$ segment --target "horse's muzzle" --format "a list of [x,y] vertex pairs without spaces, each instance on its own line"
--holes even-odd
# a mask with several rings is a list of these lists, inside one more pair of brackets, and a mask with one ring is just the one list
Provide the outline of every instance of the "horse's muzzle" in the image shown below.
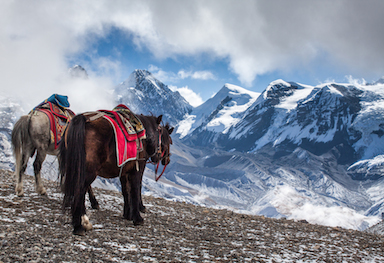
[[168,165],[170,162],[170,157],[168,156],[166,157],[161,160],[162,165]]

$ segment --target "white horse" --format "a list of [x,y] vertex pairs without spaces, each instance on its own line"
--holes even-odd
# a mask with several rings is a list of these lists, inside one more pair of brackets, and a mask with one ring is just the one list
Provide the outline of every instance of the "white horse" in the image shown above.
[[[50,123],[48,116],[43,112],[38,110],[34,110],[27,115],[21,116],[19,120],[16,123],[12,132],[12,140],[13,152],[15,157],[16,167],[15,171],[16,187],[15,189],[18,196],[24,196],[23,183],[23,179],[27,166],[29,158],[33,157],[36,152],[36,155],[34,163],[35,185],[36,192],[42,195],[46,195],[46,190],[41,179],[41,168],[47,154],[56,156],[59,154],[59,150],[55,145],[51,138]],[[91,186],[87,189],[90,201],[93,209],[98,209],[99,205],[93,193]],[[68,110],[67,113],[69,119],[74,118],[74,113]]]
[[16,163],[15,175],[16,183],[16,193],[19,197],[24,195],[23,184],[23,179],[24,173],[27,167],[28,161],[36,152],[35,160],[33,164],[35,177],[36,192],[42,195],[46,195],[46,190],[42,183],[40,170],[47,154],[53,155],[57,155],[58,151],[54,149],[55,145],[51,142],[50,125],[48,116],[45,113],[37,111],[33,111],[33,113],[21,117],[16,123],[12,132],[12,139],[13,151]]

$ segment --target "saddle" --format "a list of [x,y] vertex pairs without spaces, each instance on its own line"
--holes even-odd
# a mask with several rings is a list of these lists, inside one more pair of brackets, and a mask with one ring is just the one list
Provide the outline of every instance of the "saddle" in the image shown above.
[[54,145],[54,149],[57,149],[60,142],[63,134],[69,122],[75,114],[74,112],[67,108],[69,104],[67,97],[62,95],[54,94],[34,108],[29,114],[32,115],[34,112],[39,111],[45,113],[49,119],[50,127],[51,141]]
[[138,155],[143,149],[142,140],[146,138],[145,128],[138,117],[132,112],[130,110],[127,106],[121,104],[117,106],[111,111],[109,110],[100,110],[96,112],[91,112],[83,113],[83,115],[87,117],[88,121],[92,121],[102,117],[109,121],[114,131],[116,144],[117,164],[118,167],[122,167],[126,162],[134,160],[138,160]]

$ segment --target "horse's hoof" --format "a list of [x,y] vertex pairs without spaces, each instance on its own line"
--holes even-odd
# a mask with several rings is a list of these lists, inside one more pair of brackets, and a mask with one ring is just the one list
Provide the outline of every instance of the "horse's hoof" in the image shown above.
[[143,225],[144,223],[144,219],[142,218],[134,220],[133,219],[133,224],[136,226]]
[[83,226],[77,226],[79,227],[75,227],[73,231],[74,236],[75,235],[84,236],[86,231]]
[[99,210],[99,208],[100,208],[98,203],[92,203],[91,205],[92,209]]
[[70,200],[66,199],[63,204],[64,206],[64,208],[70,208],[71,207],[71,203]]
[[47,195],[47,192],[45,188],[39,192],[41,196],[42,195]]
[[20,197],[24,196],[23,185],[19,184],[18,184],[15,189],[16,191],[16,195]]
[[81,218],[81,224],[86,231],[88,231],[92,229],[93,228],[92,224],[89,220],[88,216],[84,215]]
[[129,215],[125,215],[124,213],[123,218],[130,221],[130,220],[134,220],[131,218],[133,217]]

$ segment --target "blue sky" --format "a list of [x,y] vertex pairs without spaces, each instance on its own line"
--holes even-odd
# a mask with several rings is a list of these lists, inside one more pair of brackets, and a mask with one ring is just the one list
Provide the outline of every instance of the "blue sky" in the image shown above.
[[[278,0],[267,1],[249,0],[207,0],[181,1],[171,0],[113,1],[101,0],[89,1],[62,0],[52,1],[38,0],[33,2],[5,1],[0,2],[0,54],[3,58],[0,62],[0,95],[26,96],[35,103],[52,93],[68,93],[78,106],[84,94],[93,94],[91,107],[109,106],[105,91],[125,80],[134,69],[148,69],[160,80],[174,90],[179,90],[194,106],[208,99],[226,83],[234,84],[261,93],[271,81],[279,79],[313,85],[331,81],[346,82],[354,80],[372,82],[384,75],[384,34],[382,34],[384,1],[374,0],[361,1],[357,0],[314,1],[294,0],[290,1]],[[88,72],[91,80],[86,83],[66,80],[63,73],[74,64],[81,64]]]
[[123,30],[115,27],[108,29],[106,34],[94,40],[89,49],[77,54],[68,60],[68,65],[80,64],[97,74],[105,74],[104,69],[99,67],[94,58],[104,58],[118,64],[118,70],[113,68],[109,74],[115,83],[119,83],[127,79],[130,73],[137,69],[145,69],[150,71],[161,81],[174,90],[179,90],[183,95],[194,96],[185,90],[190,90],[197,95],[192,98],[187,97],[192,104],[198,105],[212,96],[226,83],[235,84],[256,92],[261,92],[267,87],[269,83],[277,79],[299,82],[304,84],[315,85],[331,81],[340,82],[348,82],[351,78],[356,79],[369,82],[377,80],[381,75],[380,73],[359,72],[353,66],[345,65],[339,65],[326,51],[320,51],[316,58],[301,66],[294,65],[290,68],[271,70],[257,76],[249,83],[242,82],[234,71],[229,68],[229,57],[216,57],[208,52],[203,52],[191,55],[187,54],[180,54],[168,57],[157,57],[146,47],[136,45],[131,35]]

